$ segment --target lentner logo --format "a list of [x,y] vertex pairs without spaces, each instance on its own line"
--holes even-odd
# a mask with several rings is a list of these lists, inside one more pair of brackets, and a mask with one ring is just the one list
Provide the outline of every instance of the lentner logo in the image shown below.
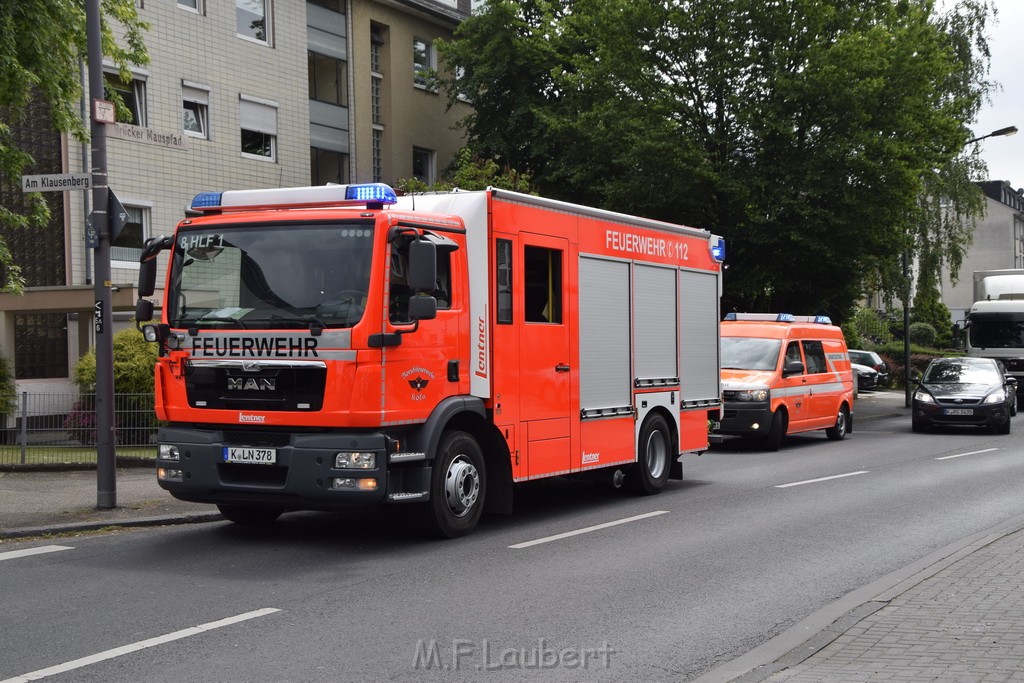
[[266,415],[252,415],[240,413],[238,419],[239,423],[264,423],[266,419]]

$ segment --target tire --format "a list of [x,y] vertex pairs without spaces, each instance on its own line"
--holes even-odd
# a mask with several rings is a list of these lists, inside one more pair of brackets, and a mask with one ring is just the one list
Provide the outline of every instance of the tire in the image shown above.
[[1016,393],[1014,393],[1010,410],[1010,416],[1017,416],[1017,397]]
[[1004,423],[996,426],[995,430],[997,434],[1006,435],[1011,434],[1011,419],[1009,415]]
[[281,508],[269,507],[260,507],[226,504],[218,504],[217,506],[221,514],[228,520],[237,524],[251,526],[260,526],[272,523],[285,511]]
[[785,437],[788,426],[788,418],[784,409],[780,407],[773,416],[768,434],[763,439],[762,446],[764,451],[775,452],[779,450]]
[[443,432],[431,473],[430,501],[426,505],[427,510],[423,517],[426,533],[441,538],[454,538],[470,534],[475,528],[483,510],[486,491],[486,472],[482,452],[476,440],[468,433],[454,430]]
[[929,427],[928,423],[922,420],[912,419],[912,432],[917,433],[923,433],[929,431]]
[[625,484],[630,492],[639,495],[652,495],[664,489],[671,467],[672,447],[671,432],[665,419],[660,414],[652,414],[644,421],[640,434],[637,451],[637,462],[630,466],[626,474]]
[[847,434],[850,423],[850,414],[847,406],[844,403],[840,408],[838,413],[836,422],[834,426],[826,429],[826,435],[829,440],[843,440]]

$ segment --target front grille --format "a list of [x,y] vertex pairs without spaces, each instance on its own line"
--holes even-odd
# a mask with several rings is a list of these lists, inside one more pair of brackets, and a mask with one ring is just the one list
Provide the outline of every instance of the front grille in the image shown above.
[[274,366],[264,367],[255,371],[246,371],[239,365],[209,365],[194,363],[190,373],[186,375],[186,387],[189,405],[194,408],[222,409],[265,412],[284,411],[316,411],[322,408],[327,372],[326,366],[320,365],[278,367]]
[[944,398],[937,398],[937,402],[941,405],[944,405],[954,407],[971,407],[979,405],[981,399],[973,397],[967,398],[962,397],[958,399]]
[[270,432],[240,431],[224,431],[224,442],[231,446],[258,447],[284,447],[290,444],[290,434],[283,432]]

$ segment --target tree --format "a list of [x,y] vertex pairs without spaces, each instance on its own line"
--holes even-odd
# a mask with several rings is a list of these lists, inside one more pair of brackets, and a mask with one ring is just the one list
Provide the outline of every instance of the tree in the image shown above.
[[464,22],[440,49],[450,71],[461,75],[445,84],[450,97],[468,97],[476,111],[465,123],[470,144],[483,155],[531,173],[542,193],[706,228],[728,238],[730,268],[725,275],[725,307],[746,310],[787,310],[799,313],[827,312],[841,321],[870,284],[892,293],[903,285],[900,256],[928,239],[935,253],[955,266],[959,233],[927,227],[922,204],[937,169],[955,170],[973,119],[989,87],[984,26],[993,11],[986,0],[960,0],[943,15],[932,0],[796,0],[768,3],[758,0],[572,0],[568,2],[489,0],[481,13]]
[[[88,140],[88,131],[78,112],[82,92],[78,64],[87,57],[85,0],[13,0],[0,5],[0,78],[0,174],[6,183],[13,183],[35,163],[30,153],[18,146],[15,130],[24,121],[31,102],[40,101],[46,105],[53,128],[83,142]],[[148,59],[142,35],[149,26],[138,18],[135,0],[101,0],[103,54],[114,63],[125,80],[130,80],[129,64],[146,64]],[[0,224],[16,229],[25,229],[45,225],[49,219],[49,209],[39,192],[27,196],[27,210],[17,211],[13,207],[0,205]],[[20,292],[24,284],[12,255],[0,238],[0,264],[3,268],[5,281],[0,284],[2,291]],[[111,21],[119,23],[123,33],[123,48],[115,39]]]
[[469,147],[464,147],[459,152],[455,159],[439,181],[430,186],[415,178],[398,180],[397,188],[408,193],[428,191],[449,191],[455,188],[463,190],[483,190],[491,187],[505,189],[525,193],[532,193],[531,179],[529,175],[508,167],[501,168],[494,160],[478,157]]

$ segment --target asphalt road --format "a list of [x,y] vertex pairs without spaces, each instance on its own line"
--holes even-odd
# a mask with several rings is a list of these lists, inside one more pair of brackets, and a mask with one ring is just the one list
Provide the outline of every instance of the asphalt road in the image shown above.
[[[568,680],[689,680],[749,650],[826,604],[945,545],[1024,512],[1024,448],[1015,437],[971,430],[911,435],[907,419],[893,418],[858,424],[852,437],[832,443],[821,434],[791,438],[779,453],[763,453],[736,440],[684,461],[686,478],[655,497],[633,498],[584,481],[540,481],[521,492],[514,516],[485,518],[474,536],[447,542],[422,541],[397,509],[382,514],[291,514],[265,531],[219,523],[41,540],[4,547],[0,554],[0,628],[6,637],[0,679],[19,677],[67,662],[70,668],[47,681]],[[50,546],[67,548],[7,559],[2,553]]]

